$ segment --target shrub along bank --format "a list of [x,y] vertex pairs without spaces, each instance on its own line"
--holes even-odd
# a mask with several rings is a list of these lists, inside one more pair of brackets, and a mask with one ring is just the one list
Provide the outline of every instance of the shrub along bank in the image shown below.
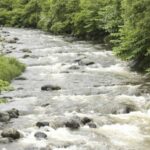
[[149,15],[150,9],[150,0],[86,0],[2,0],[0,3],[0,24],[7,26],[26,27],[39,28],[51,32],[55,34],[70,34],[79,38],[91,40],[97,40],[103,42],[111,43],[113,49],[116,55],[117,55],[124,60],[133,61],[132,67],[139,71],[145,71],[149,70],[150,66],[150,19]]

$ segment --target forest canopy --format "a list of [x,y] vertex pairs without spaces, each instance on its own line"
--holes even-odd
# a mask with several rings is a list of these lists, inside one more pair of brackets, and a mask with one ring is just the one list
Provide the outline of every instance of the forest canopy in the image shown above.
[[116,55],[122,58],[122,59],[132,61],[132,67],[139,71],[145,71],[149,70],[150,66],[150,6],[150,0],[93,0],[74,0],[0,0],[0,24],[6,26],[21,27],[38,28],[56,34],[69,34],[76,37],[89,40],[96,40],[101,42],[105,42],[110,43]]

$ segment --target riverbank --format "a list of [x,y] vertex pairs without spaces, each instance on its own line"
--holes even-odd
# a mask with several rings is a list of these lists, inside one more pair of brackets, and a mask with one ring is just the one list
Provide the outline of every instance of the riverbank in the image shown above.
[[[4,45],[5,41],[6,42],[4,37],[2,37],[0,38],[4,40],[0,40],[1,41],[0,44],[2,45],[0,51],[1,52],[0,57],[0,93],[3,90],[8,90],[9,85],[11,81],[22,73],[25,69],[25,65],[18,61],[16,58],[10,57],[5,56],[5,52],[6,52]],[[0,102],[0,103],[5,101],[1,99]],[[3,53],[4,51],[4,55]]]

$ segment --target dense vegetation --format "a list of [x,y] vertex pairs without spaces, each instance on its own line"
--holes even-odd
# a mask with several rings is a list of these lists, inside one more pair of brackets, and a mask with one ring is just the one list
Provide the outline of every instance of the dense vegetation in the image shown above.
[[111,44],[116,54],[125,60],[133,60],[132,66],[140,71],[145,71],[150,68],[150,15],[149,17],[150,9],[150,0],[85,0],[2,0],[0,3],[0,24],[8,26],[27,27],[39,28],[56,34],[70,34],[79,38],[94,40],[106,42]]
[[17,76],[21,74],[22,71],[24,71],[25,67],[23,64],[19,63],[16,59],[2,56],[0,54],[0,91],[2,90],[6,90],[8,88],[9,84],[10,81]]

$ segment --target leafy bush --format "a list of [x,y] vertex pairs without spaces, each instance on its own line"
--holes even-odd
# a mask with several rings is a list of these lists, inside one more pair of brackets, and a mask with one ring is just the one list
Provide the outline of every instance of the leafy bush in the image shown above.
[[40,28],[46,31],[52,32],[55,34],[70,34],[77,37],[85,39],[105,41],[111,44],[113,48],[116,55],[125,60],[133,61],[133,67],[140,71],[144,71],[150,68],[150,19],[149,15],[150,11],[150,0],[85,0],[23,0],[0,0],[0,24],[11,26]]
[[[10,82],[13,78],[21,74],[23,70],[24,71],[25,70],[25,66],[17,61],[15,58],[12,58],[0,56],[0,80],[1,80]],[[8,82],[3,82],[1,81],[1,84],[4,83],[4,84]]]

